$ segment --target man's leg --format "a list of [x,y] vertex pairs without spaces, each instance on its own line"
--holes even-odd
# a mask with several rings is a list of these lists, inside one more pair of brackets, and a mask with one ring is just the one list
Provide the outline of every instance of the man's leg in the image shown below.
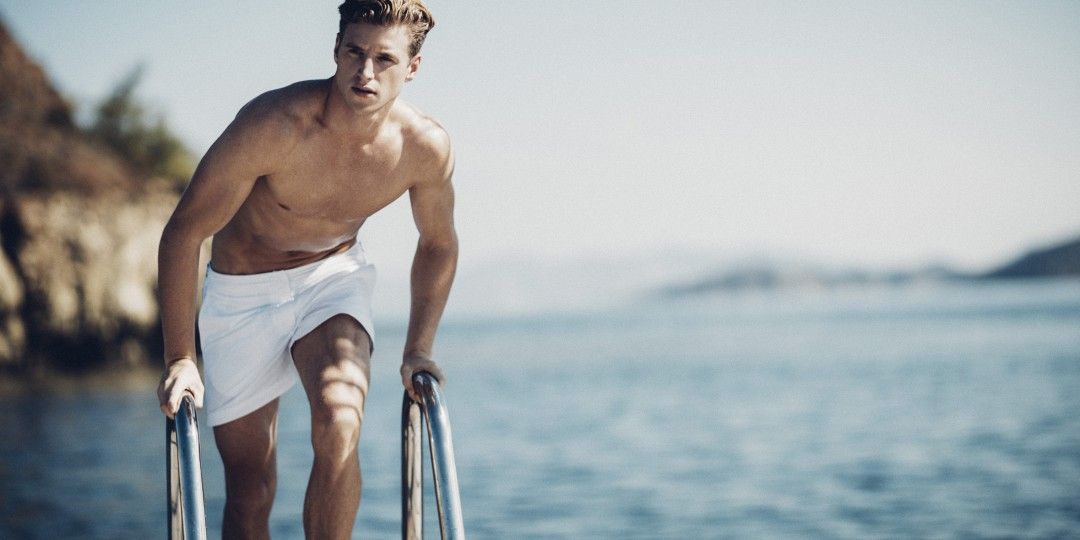
[[354,319],[345,315],[336,315],[293,344],[292,354],[311,408],[314,463],[305,498],[304,525],[307,538],[332,539],[350,538],[360,500],[361,476],[357,449],[363,417],[363,408],[368,389],[370,373],[370,339],[363,327]]
[[276,438],[278,403],[276,399],[259,409],[239,419],[214,427],[214,433],[216,442],[223,461],[226,481],[226,500],[221,537],[226,539],[241,538],[269,539],[268,521],[276,489]]

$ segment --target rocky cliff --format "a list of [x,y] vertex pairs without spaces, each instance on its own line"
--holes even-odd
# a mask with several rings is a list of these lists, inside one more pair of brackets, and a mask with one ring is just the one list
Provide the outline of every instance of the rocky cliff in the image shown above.
[[157,362],[161,348],[155,297],[157,243],[162,228],[178,197],[167,181],[144,177],[114,152],[96,142],[73,123],[71,107],[52,86],[43,71],[28,58],[0,21],[0,252],[0,373],[24,373],[45,370],[82,371],[103,366]]

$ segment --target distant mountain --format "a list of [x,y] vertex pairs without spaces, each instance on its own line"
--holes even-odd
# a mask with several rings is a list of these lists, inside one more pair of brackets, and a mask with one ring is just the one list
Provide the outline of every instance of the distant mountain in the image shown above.
[[738,267],[717,271],[696,280],[668,285],[660,289],[659,294],[665,297],[679,297],[725,291],[752,290],[767,290],[783,288],[816,290],[837,288],[849,286],[881,284],[894,285],[921,282],[963,279],[963,275],[943,267],[930,267],[916,271],[906,272],[873,272],[861,270],[828,270],[816,267],[792,265],[784,266],[757,265],[752,267]]
[[1080,276],[1080,238],[1062,244],[1030,252],[1011,262],[991,271],[979,274],[963,273],[940,266],[935,266],[913,271],[875,272],[860,270],[830,270],[807,265],[762,263],[753,265],[735,266],[713,271],[695,279],[672,283],[660,288],[658,294],[664,297],[678,297],[726,291],[788,289],[828,289],[848,286],[877,284],[894,285],[923,282],[1017,278]]
[[1001,267],[984,274],[978,277],[995,279],[1000,278],[1018,278],[1080,276],[1080,237],[1062,244],[1047,248],[1032,251]]

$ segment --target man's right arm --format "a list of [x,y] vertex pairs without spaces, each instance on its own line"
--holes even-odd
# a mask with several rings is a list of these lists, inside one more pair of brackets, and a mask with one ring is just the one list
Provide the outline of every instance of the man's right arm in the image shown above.
[[185,392],[192,394],[198,407],[202,405],[203,387],[195,362],[195,329],[199,251],[202,242],[225,226],[247,198],[259,177],[275,172],[290,149],[295,130],[286,114],[277,109],[269,96],[262,96],[247,105],[207,152],[200,163],[164,229],[159,246],[158,261],[158,297],[161,313],[165,367],[158,393],[161,409],[168,417],[173,417]]

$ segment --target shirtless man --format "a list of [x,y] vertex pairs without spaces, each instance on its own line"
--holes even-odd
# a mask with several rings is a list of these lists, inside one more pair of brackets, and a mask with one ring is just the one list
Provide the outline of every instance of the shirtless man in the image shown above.
[[435,121],[397,98],[406,82],[414,78],[422,61],[418,51],[434,20],[420,0],[347,0],[338,8],[342,18],[333,51],[337,67],[332,79],[301,82],[261,95],[246,105],[205,155],[164,230],[159,251],[159,287],[166,365],[158,393],[162,411],[172,418],[185,391],[202,407],[204,388],[194,361],[199,245],[213,235],[212,255],[205,282],[199,321],[206,379],[206,409],[224,465],[227,495],[222,529],[224,538],[266,538],[276,482],[276,428],[279,396],[299,379],[310,402],[314,459],[302,517],[308,538],[349,538],[358,508],[362,484],[357,449],[369,379],[369,362],[373,345],[369,302],[375,274],[356,238],[359,229],[367,218],[408,191],[419,238],[411,273],[411,311],[401,370],[402,385],[415,398],[411,374],[426,370],[442,381],[442,373],[432,359],[432,343],[453,280],[458,250],[453,222],[452,155],[447,134]]

